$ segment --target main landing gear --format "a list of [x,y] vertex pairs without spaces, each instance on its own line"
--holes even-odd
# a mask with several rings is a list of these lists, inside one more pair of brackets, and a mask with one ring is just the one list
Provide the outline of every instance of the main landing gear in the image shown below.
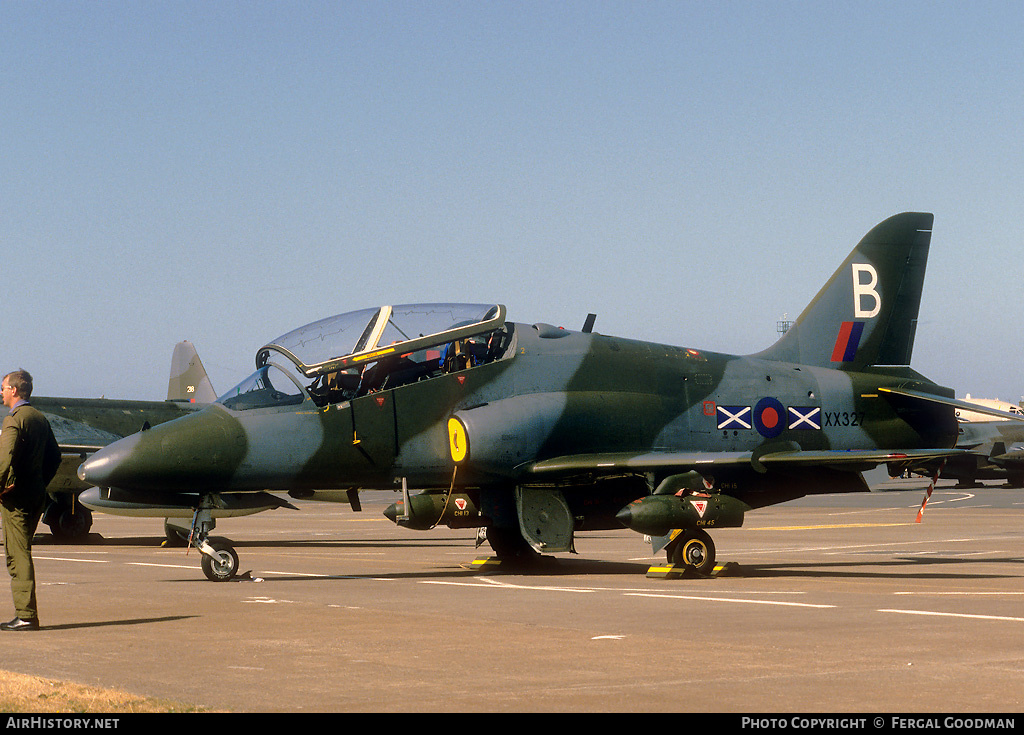
[[76,541],[86,538],[91,528],[92,522],[92,512],[80,503],[75,494],[61,493],[50,497],[42,519],[43,524],[48,525],[54,538],[60,541]]
[[666,552],[669,563],[677,566],[684,567],[687,571],[700,576],[710,576],[715,569],[715,547],[710,535],[701,529],[688,529],[681,531],[666,548]]

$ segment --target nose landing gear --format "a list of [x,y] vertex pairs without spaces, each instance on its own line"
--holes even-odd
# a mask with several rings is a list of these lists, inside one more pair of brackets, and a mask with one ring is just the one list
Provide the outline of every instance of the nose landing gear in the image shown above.
[[219,582],[230,581],[238,573],[239,561],[238,556],[230,542],[221,538],[210,538],[209,533],[216,526],[205,496],[194,513],[190,544],[202,553],[201,566],[205,575],[210,581]]
[[237,554],[230,543],[222,539],[215,539],[207,543],[199,549],[203,553],[201,564],[205,576],[212,581],[230,581],[237,574],[239,563]]

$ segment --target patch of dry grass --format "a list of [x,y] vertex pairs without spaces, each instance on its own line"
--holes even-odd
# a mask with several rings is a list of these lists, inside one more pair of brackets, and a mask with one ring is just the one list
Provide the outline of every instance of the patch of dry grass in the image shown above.
[[11,713],[166,713],[201,712],[208,711],[191,705],[145,697],[108,689],[52,680],[9,672],[0,671],[0,712]]

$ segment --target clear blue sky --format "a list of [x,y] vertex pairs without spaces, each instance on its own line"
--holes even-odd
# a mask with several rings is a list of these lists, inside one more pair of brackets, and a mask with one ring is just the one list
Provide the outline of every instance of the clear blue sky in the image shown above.
[[959,394],[1018,400],[1024,392],[1024,270],[1021,252],[1024,179],[1024,12],[1018,2],[324,2],[0,2],[0,217],[2,318],[0,372],[22,366],[35,373],[37,394],[163,399],[173,343],[193,340],[219,392],[251,373],[256,348],[288,330],[321,317],[387,302],[448,301],[503,302],[512,320],[579,327],[592,310],[600,332],[736,353],[756,352],[774,341],[777,319],[796,316],[864,233],[883,218],[907,210],[935,212],[936,220],[913,366]]

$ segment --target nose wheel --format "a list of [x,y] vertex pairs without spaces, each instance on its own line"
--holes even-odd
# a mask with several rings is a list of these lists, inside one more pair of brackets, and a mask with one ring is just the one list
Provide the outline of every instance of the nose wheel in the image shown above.
[[194,513],[190,542],[202,555],[201,560],[201,566],[205,575],[210,581],[219,582],[229,581],[234,578],[238,571],[239,563],[238,556],[230,542],[221,538],[210,538],[209,534],[216,525],[209,507],[204,502]]
[[216,582],[229,581],[237,574],[239,563],[237,554],[230,543],[222,539],[215,539],[208,542],[204,545],[210,549],[200,548],[202,553],[201,566],[206,577],[210,580]]

